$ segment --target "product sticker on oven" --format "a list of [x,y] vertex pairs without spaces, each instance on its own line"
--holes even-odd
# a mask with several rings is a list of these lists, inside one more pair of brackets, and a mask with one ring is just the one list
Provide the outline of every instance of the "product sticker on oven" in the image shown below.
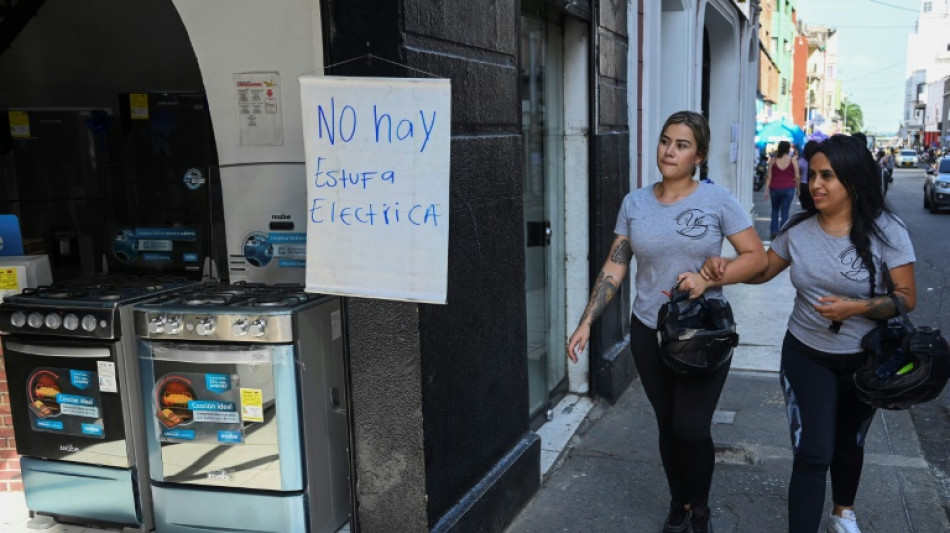
[[223,444],[242,444],[244,439],[243,423],[238,409],[241,399],[236,376],[225,374],[183,372],[163,375],[157,382],[154,391],[154,404],[156,419],[161,423],[160,432],[162,442],[199,442]]
[[42,367],[33,371],[27,381],[27,396],[29,400],[31,426],[33,430],[61,434],[76,435],[100,439],[105,438],[97,376],[95,372],[80,370]]

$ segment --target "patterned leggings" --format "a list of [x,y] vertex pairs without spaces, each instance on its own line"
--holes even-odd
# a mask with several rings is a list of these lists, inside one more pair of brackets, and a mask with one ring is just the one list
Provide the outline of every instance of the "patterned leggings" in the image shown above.
[[830,354],[809,348],[788,332],[783,343],[780,377],[785,399],[794,458],[788,496],[789,533],[813,533],[818,530],[824,505],[826,477],[830,468],[834,503],[847,507],[853,505],[863,466],[865,438],[875,410],[859,401],[853,391],[852,373],[864,360],[864,354]]

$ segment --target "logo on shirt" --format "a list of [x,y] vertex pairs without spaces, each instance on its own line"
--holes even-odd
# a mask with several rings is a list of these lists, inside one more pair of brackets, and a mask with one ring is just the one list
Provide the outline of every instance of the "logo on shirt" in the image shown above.
[[676,216],[674,220],[677,233],[686,237],[694,239],[702,239],[709,231],[709,223],[715,221],[715,215],[706,214],[701,209],[687,209]]
[[864,263],[857,253],[855,246],[850,246],[839,254],[838,258],[841,264],[846,270],[839,272],[842,276],[851,281],[863,283],[869,282],[870,278],[870,273],[864,265]]

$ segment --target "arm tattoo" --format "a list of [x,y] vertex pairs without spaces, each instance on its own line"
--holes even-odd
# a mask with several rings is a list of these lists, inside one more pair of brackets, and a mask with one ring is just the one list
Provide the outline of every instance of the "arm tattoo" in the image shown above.
[[590,300],[581,318],[580,323],[587,321],[591,323],[599,317],[608,303],[617,291],[617,284],[612,277],[601,271],[598,276],[591,294]]
[[[899,313],[893,301],[887,296],[881,296],[867,300],[866,311],[862,314],[867,318],[877,320],[883,320],[895,317]],[[896,297],[902,300],[902,304],[907,305],[903,300],[903,296],[899,294],[895,293]]]
[[621,240],[610,257],[610,260],[619,264],[629,264],[632,255],[632,251],[629,242],[625,240]]

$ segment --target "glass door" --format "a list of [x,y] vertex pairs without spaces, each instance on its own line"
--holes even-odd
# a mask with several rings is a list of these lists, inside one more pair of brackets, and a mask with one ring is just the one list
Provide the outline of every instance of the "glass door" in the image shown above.
[[525,226],[525,281],[527,325],[527,345],[530,413],[533,418],[550,409],[554,397],[566,382],[566,363],[562,348],[564,341],[563,298],[563,187],[564,181],[563,158],[563,61],[562,28],[557,22],[529,14],[523,14],[521,29],[521,77],[523,150],[523,203]]

